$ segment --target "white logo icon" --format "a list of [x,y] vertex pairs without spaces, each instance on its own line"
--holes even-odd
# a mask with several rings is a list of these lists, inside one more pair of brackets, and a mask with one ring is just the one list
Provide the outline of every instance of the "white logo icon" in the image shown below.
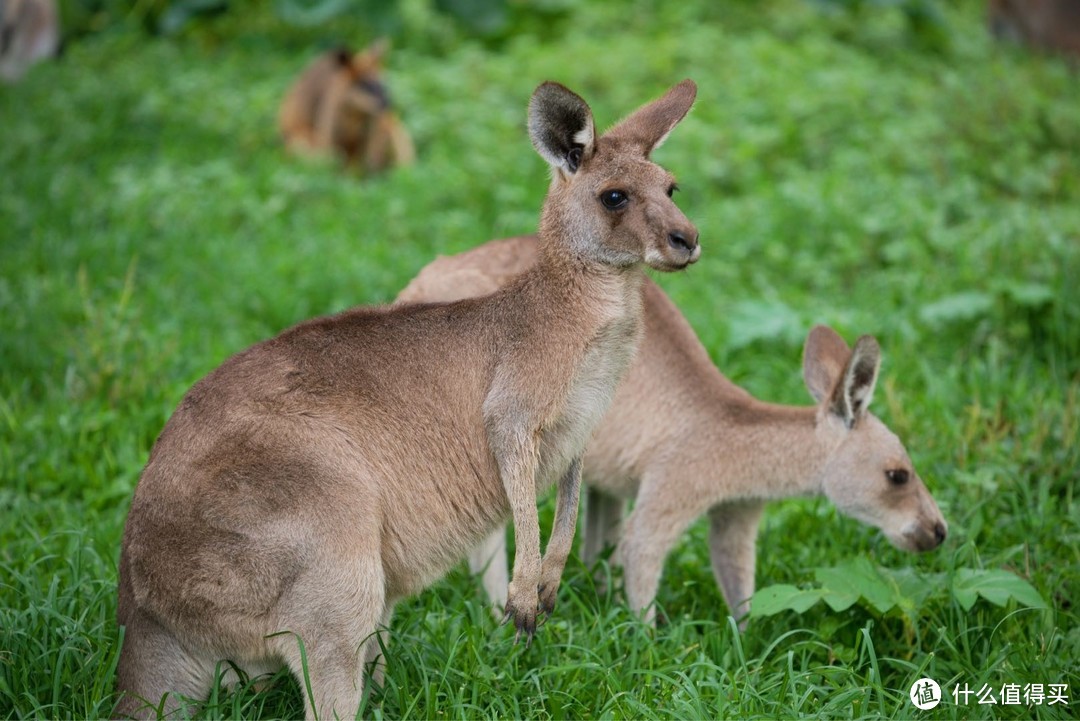
[[912,685],[909,696],[912,703],[921,710],[929,710],[938,706],[941,700],[941,691],[940,687],[933,679],[927,678],[921,678]]

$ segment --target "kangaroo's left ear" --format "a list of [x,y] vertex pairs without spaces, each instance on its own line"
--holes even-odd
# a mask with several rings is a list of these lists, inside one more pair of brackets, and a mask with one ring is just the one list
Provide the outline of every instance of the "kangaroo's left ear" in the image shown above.
[[830,401],[830,410],[842,418],[848,428],[852,428],[858,420],[864,416],[871,401],[878,376],[881,359],[880,346],[874,337],[865,334],[857,340],[839,382],[834,389]]
[[530,101],[528,116],[528,129],[531,141],[539,154],[555,169],[567,175],[575,174],[580,166],[592,156],[595,145],[595,134],[593,116],[587,103],[579,96],[560,84],[546,81],[535,90]]
[[820,403],[830,397],[838,382],[851,355],[851,350],[841,336],[828,326],[816,325],[810,332],[804,345],[803,358],[803,371],[805,383],[816,403]]
[[666,140],[669,134],[690,110],[696,97],[697,87],[693,80],[686,79],[671,88],[661,97],[639,108],[605,133],[604,137],[609,137],[636,147],[647,157]]

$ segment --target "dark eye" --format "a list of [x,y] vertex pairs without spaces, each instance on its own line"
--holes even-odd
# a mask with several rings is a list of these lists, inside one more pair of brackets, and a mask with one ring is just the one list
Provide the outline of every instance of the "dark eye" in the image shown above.
[[600,200],[604,207],[610,210],[615,210],[620,209],[628,203],[628,197],[626,193],[620,190],[608,190],[600,193]]
[[885,474],[889,482],[894,485],[899,486],[906,484],[909,479],[909,472],[904,469],[894,469],[885,471]]
[[679,188],[677,184],[672,184],[667,191],[667,195],[670,199]]

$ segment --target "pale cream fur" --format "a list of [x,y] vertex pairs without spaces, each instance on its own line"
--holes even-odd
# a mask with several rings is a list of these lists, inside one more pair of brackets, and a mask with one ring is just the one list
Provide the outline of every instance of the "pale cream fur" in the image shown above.
[[[733,615],[743,617],[754,589],[755,541],[763,507],[766,501],[804,495],[825,494],[842,512],[882,529],[892,543],[907,550],[927,550],[938,546],[946,532],[945,521],[897,437],[866,409],[876,380],[879,352],[873,338],[861,338],[854,352],[831,330],[817,326],[808,338],[804,362],[805,381],[818,403],[815,407],[784,406],[758,401],[718,372],[687,322],[657,285],[647,280],[643,286],[645,333],[641,347],[606,416],[593,434],[584,462],[584,479],[589,489],[581,552],[587,563],[595,560],[606,542],[618,541],[616,558],[624,568],[624,587],[630,607],[654,617],[652,607],[666,556],[692,522],[707,512],[711,522],[709,542],[714,573]],[[492,292],[535,263],[536,243],[530,237],[491,242],[455,257],[439,258],[424,269],[400,295],[399,300],[448,299]],[[484,573],[484,586],[496,604],[504,597],[505,536],[497,530],[469,557],[473,571]],[[885,472],[903,469],[910,477],[902,486],[891,482]],[[636,502],[620,533],[618,527],[625,499]]]
[[[305,670],[313,690],[305,705],[308,718],[353,717],[362,698],[364,662],[379,653],[373,635],[388,624],[395,601],[425,588],[511,516],[518,545],[505,612],[530,639],[540,611],[551,613],[576,524],[581,458],[587,440],[614,393],[641,334],[642,261],[650,250],[660,255],[660,269],[679,270],[698,258],[697,232],[669,198],[672,176],[647,158],[657,141],[682,119],[696,96],[694,83],[685,80],[599,138],[580,135],[593,121],[585,101],[556,83],[541,84],[530,102],[529,129],[535,148],[552,164],[553,176],[541,216],[535,267],[489,297],[446,303],[360,310],[309,321],[235,355],[193,387],[165,426],[135,491],[121,549],[118,618],[126,633],[117,671],[122,714],[152,715],[144,701],[173,710],[205,696],[221,661],[257,674],[285,663],[304,688]],[[541,559],[536,493],[558,482],[556,519],[546,555]],[[614,210],[600,203],[615,188],[629,200]]]

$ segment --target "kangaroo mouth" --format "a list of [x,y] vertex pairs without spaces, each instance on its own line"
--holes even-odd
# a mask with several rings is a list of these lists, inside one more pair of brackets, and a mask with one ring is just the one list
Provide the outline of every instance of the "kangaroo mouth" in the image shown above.
[[701,256],[700,244],[691,249],[683,248],[669,248],[663,253],[649,253],[644,260],[648,266],[654,269],[667,272],[682,270],[696,262]]
[[946,526],[941,521],[932,525],[923,524],[906,528],[896,537],[890,536],[890,541],[898,548],[913,552],[927,552],[938,548],[943,542],[947,534]]

